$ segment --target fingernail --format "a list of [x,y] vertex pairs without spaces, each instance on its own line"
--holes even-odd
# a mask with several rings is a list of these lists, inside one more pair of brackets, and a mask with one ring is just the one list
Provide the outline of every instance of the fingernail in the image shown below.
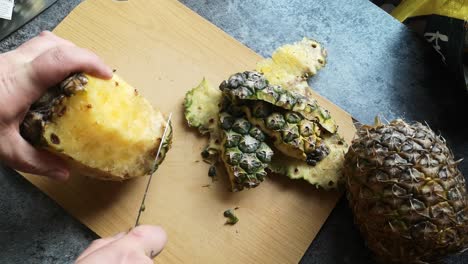
[[61,181],[65,181],[67,180],[69,176],[69,172],[65,170],[52,170],[47,173],[47,175],[56,180]]

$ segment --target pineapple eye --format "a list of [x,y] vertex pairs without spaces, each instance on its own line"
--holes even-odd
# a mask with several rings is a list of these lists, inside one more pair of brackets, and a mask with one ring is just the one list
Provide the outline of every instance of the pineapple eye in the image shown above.
[[255,104],[253,108],[253,115],[258,118],[264,118],[268,116],[271,112],[271,108],[270,105],[262,102],[259,102]]
[[265,144],[262,144],[258,150],[257,149],[256,155],[259,160],[263,162],[268,163],[271,161],[273,155],[273,151]]
[[256,127],[254,127],[250,130],[249,135],[260,141],[264,141],[265,140],[265,136],[262,131],[258,128]]
[[227,131],[225,146],[229,148],[234,147],[238,145],[241,138],[241,136],[235,132],[229,131],[228,133]]
[[243,75],[244,74],[238,73],[230,77],[228,81],[227,80],[227,85],[225,85],[225,87],[230,89],[234,89],[238,87],[243,85],[245,79]]
[[266,124],[269,129],[278,130],[284,127],[286,122],[284,118],[281,114],[277,113],[273,113],[273,114],[266,118]]
[[238,150],[232,149],[233,150],[229,150],[226,152],[226,156],[229,164],[234,165],[238,165],[242,157],[242,152],[241,154]]
[[243,119],[237,119],[232,126],[233,131],[234,131],[240,134],[247,134],[250,129],[251,125],[250,124],[247,120]]
[[248,173],[253,173],[260,168],[261,168],[262,165],[260,161],[254,156],[247,154],[249,155],[244,155],[240,162],[240,166]]
[[293,112],[289,112],[285,114],[286,121],[289,123],[297,123],[302,119],[300,115],[297,113]]
[[233,117],[229,116],[223,116],[220,118],[221,123],[221,127],[226,130],[230,129],[233,125],[234,121],[235,121]]
[[297,126],[293,125],[288,125],[282,132],[283,141],[287,143],[292,141],[295,139],[299,138],[299,131]]
[[314,135],[314,130],[315,126],[314,123],[305,120],[299,125],[300,133],[303,137],[307,137],[312,135],[313,133]]
[[250,153],[254,152],[259,148],[260,144],[260,142],[254,138],[248,135],[246,136],[240,140],[239,144],[239,148],[242,152],[246,153]]
[[263,98],[264,101],[271,102],[276,102],[279,98],[279,94],[275,91],[274,90],[273,86],[266,86],[265,89],[260,90],[262,91],[257,91],[257,95],[259,98]]
[[241,87],[232,91],[232,94],[236,97],[243,99],[247,98],[253,94],[253,92],[249,89],[246,87]]
[[284,94],[281,94],[277,102],[277,105],[284,108],[288,109],[292,109],[297,100],[291,96],[291,95],[287,93],[282,93]]

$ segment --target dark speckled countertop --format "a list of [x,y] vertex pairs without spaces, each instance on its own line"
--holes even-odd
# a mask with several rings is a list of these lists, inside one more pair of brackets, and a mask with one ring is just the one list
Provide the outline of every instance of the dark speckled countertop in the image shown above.
[[[252,0],[248,1],[234,0],[181,0],[189,7],[261,55],[269,56],[275,48],[284,43],[295,41],[305,36],[315,38],[324,44],[329,54],[328,66],[314,78],[311,84],[318,92],[350,113],[361,122],[370,123],[378,113],[389,119],[401,117],[410,120],[426,121],[436,130],[441,132],[453,148],[456,158],[468,157],[468,126],[463,117],[468,107],[466,95],[453,89],[450,83],[451,78],[446,76],[437,67],[433,67],[434,59],[427,44],[414,33],[367,0],[316,0],[312,1],[290,0]],[[76,220],[67,214],[58,205],[16,173],[0,166],[0,263],[73,263],[74,258],[97,236]],[[303,257],[301,263],[373,263],[370,255],[352,222],[352,215],[343,198],[334,210],[322,229]],[[0,42],[0,53],[12,49],[46,29],[52,30],[81,0],[60,0],[54,5],[11,36]],[[448,258],[445,263],[457,264],[468,263],[468,253]],[[461,166],[464,176],[468,175],[468,162],[464,161]]]

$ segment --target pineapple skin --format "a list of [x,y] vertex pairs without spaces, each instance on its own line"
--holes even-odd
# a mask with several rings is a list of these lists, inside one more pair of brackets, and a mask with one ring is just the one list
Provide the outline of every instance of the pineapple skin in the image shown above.
[[272,86],[262,73],[254,71],[246,71],[231,75],[229,78],[221,83],[220,88],[224,95],[231,99],[235,103],[240,103],[245,100],[254,101],[263,101],[284,109],[299,113],[306,119],[312,121],[316,121],[324,129],[331,133],[336,133],[338,128],[334,120],[331,116],[328,110],[321,107],[314,99],[309,96],[305,96],[285,89],[279,85]]
[[227,109],[220,113],[221,139],[221,157],[229,177],[232,191],[237,192],[246,189],[256,188],[264,180],[267,175],[266,168],[271,161],[273,155],[273,151],[265,142],[265,136],[262,131],[250,123],[240,111],[230,111]]
[[209,134],[209,140],[207,146],[205,146],[202,152],[202,156],[204,160],[214,165],[218,161],[221,150],[221,132],[219,128],[219,113],[222,102],[222,93],[212,85],[204,78],[198,85],[187,92],[184,98],[183,107],[184,105],[184,116],[189,127],[197,128],[202,135]]
[[[275,109],[272,107],[268,107],[267,103],[261,102],[256,102],[253,104],[248,104],[242,107],[249,121],[260,128],[271,137],[276,148],[284,154],[297,159],[305,161],[311,165],[315,165],[329,154],[329,149],[326,144],[322,144],[321,132],[317,124],[311,121],[305,119],[301,116],[291,111],[282,111],[282,109]],[[264,111],[263,109],[269,109]]]
[[452,153],[446,145],[445,140],[436,134],[429,128],[419,123],[408,124],[401,120],[395,120],[386,125],[378,123],[374,126],[364,126],[358,130],[357,136],[345,157],[344,172],[349,203],[354,213],[355,221],[370,248],[381,263],[423,263],[435,261],[449,254],[468,249],[468,198],[464,178],[457,166],[460,161],[455,161]]
[[324,144],[328,146],[331,152],[322,160],[314,166],[311,166],[301,160],[286,156],[281,153],[276,153],[268,167],[269,171],[283,175],[284,175],[292,179],[302,179],[313,185],[318,189],[331,190],[343,187],[343,172],[344,156],[348,149],[348,146],[344,140],[337,135],[331,135],[333,136],[328,136],[323,139]]
[[[82,73],[77,73],[66,79],[58,85],[49,89],[47,93],[32,105],[20,127],[20,131],[23,137],[36,147],[45,149],[63,158],[69,165],[73,173],[82,175],[101,180],[120,181],[131,178],[152,174],[164,160],[172,142],[172,126],[166,123],[166,119],[163,114],[153,109],[151,105],[131,86],[116,74],[109,80],[104,80]],[[162,139],[163,131],[169,125],[158,159],[156,161],[156,154]]]
[[[274,153],[271,162],[267,164],[266,170],[286,176],[292,179],[302,179],[319,188],[328,190],[338,188],[342,183],[342,170],[344,155],[348,147],[342,138],[337,134],[328,134],[324,133],[322,142],[330,148],[330,154],[314,166],[308,165],[303,158],[302,151],[296,154],[290,153],[291,148],[285,148],[282,150],[293,156],[282,155],[281,151],[273,149]],[[229,172],[231,166],[222,158],[223,146],[218,142],[222,142],[224,132],[220,129],[219,122],[215,125],[208,120],[213,119],[218,119],[220,109],[212,107],[204,107],[208,104],[213,105],[223,105],[231,101],[217,89],[213,87],[204,79],[197,86],[186,93],[184,104],[184,110],[185,116],[188,126],[197,128],[201,134],[209,133],[210,136],[209,143],[204,149],[202,155],[209,163],[213,164],[221,161]],[[242,190],[244,187],[235,183],[235,178],[232,173],[230,178],[231,184],[233,190]],[[246,118],[251,121],[248,117],[248,112]],[[256,125],[255,121],[251,124]],[[259,101],[252,100],[255,103]],[[242,104],[241,108],[245,108]],[[256,186],[259,184],[252,184]]]

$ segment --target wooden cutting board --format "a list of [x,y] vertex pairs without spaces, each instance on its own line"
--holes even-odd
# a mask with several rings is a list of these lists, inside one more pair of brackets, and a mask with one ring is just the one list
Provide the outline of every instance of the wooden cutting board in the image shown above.
[[[55,33],[97,53],[123,77],[149,99],[154,106],[167,113],[174,112],[174,144],[162,166],[157,171],[150,187],[141,223],[163,225],[169,236],[168,245],[155,262],[165,263],[297,263],[319,230],[338,200],[340,193],[321,191],[301,180],[292,180],[279,176],[270,177],[256,189],[235,193],[228,192],[229,185],[224,175],[219,175],[219,180],[213,183],[207,175],[208,165],[200,161],[200,153],[207,140],[185,126],[182,104],[186,91],[197,85],[204,76],[215,85],[233,73],[253,69],[261,57],[232,38],[175,0],[134,0],[121,2],[108,0],[88,0],[75,9],[56,29]],[[75,175],[68,183],[58,183],[32,175],[24,175],[27,179],[55,200],[71,214],[101,236],[110,236],[133,226],[148,177],[131,180],[122,183],[102,182]],[[331,103],[317,95],[319,102],[330,110],[340,127],[340,132],[349,143],[355,131],[350,115]],[[234,226],[224,225],[223,211],[240,206],[236,212],[241,220]]]

